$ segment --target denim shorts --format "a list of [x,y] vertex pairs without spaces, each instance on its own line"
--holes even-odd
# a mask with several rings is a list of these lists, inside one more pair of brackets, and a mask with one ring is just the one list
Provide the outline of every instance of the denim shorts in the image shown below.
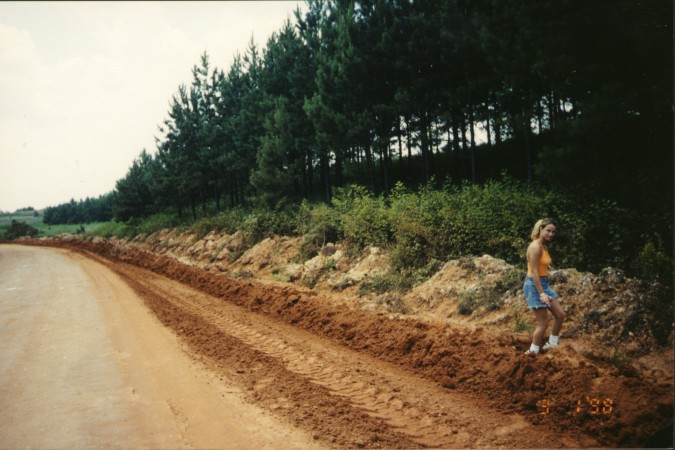
[[[535,285],[532,277],[527,275],[523,287],[523,292],[528,304],[528,308],[532,309],[545,308],[549,307],[540,300],[540,296]],[[546,294],[553,299],[558,299],[558,294],[548,286],[548,277],[540,277],[541,286]]]

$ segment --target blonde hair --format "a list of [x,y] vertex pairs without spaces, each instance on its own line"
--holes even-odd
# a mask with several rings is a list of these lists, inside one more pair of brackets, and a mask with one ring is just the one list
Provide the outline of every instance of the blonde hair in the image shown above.
[[540,236],[541,230],[546,227],[546,226],[551,225],[557,226],[555,222],[551,219],[549,218],[545,218],[537,221],[534,226],[531,235],[531,239],[534,240],[538,239]]

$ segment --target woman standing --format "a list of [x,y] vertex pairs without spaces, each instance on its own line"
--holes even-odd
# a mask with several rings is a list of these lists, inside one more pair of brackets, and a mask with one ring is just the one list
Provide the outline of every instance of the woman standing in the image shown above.
[[565,316],[558,299],[558,294],[549,287],[548,280],[548,268],[551,263],[551,259],[548,249],[548,244],[555,236],[557,227],[552,219],[541,219],[535,225],[531,235],[532,241],[528,247],[526,255],[528,268],[528,274],[524,282],[523,291],[529,308],[534,312],[537,323],[530,348],[525,354],[534,355],[539,353],[548,324],[548,309],[553,314],[553,326],[547,343],[543,347],[544,351],[555,348],[559,345],[559,335]]

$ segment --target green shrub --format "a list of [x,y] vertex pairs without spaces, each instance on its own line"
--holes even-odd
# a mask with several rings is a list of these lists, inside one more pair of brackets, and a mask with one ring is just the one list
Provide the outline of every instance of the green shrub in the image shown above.
[[239,229],[245,234],[247,242],[252,245],[264,239],[273,235],[284,235],[289,236],[294,234],[297,228],[296,217],[291,211],[285,210],[274,210],[257,209],[252,211],[245,216]]
[[524,279],[526,275],[526,271],[522,269],[514,269],[508,271],[495,281],[494,290],[502,295],[503,295],[509,292],[513,293],[521,288]]
[[148,235],[163,230],[177,227],[181,224],[176,215],[171,214],[159,213],[150,216],[136,223],[134,227],[137,234],[144,234]]
[[127,233],[128,228],[127,224],[121,222],[111,221],[100,226],[94,233],[99,236],[107,238],[116,237],[125,237]]
[[467,291],[461,294],[458,305],[459,307],[459,313],[463,315],[469,315],[479,309],[482,309],[488,312],[493,311],[500,308],[502,304],[502,293],[493,286],[483,285],[477,290]]
[[623,352],[617,348],[613,348],[609,353],[607,360],[615,367],[620,370],[626,367],[631,362],[631,358]]
[[297,215],[297,225],[296,232],[304,237],[296,259],[300,262],[313,258],[323,246],[329,242],[337,242],[340,237],[340,223],[337,211],[324,203],[312,204],[304,200],[300,206]]
[[512,330],[515,332],[521,332],[525,331],[530,333],[533,332],[534,328],[530,320],[527,320],[529,316],[523,317],[521,310],[516,310],[513,316],[513,321]]
[[613,202],[601,200],[586,199],[520,182],[505,176],[500,180],[489,181],[481,185],[467,183],[461,186],[446,185],[443,189],[434,189],[431,184],[421,188],[416,192],[410,192],[398,185],[392,192],[390,217],[393,239],[392,264],[397,267],[421,267],[432,259],[447,260],[469,255],[489,254],[513,264],[523,264],[532,226],[539,218],[552,217],[557,221],[559,233],[551,248],[556,267],[575,267],[581,270],[596,271],[607,265],[625,266],[633,215]]
[[96,227],[90,234],[107,238],[114,237],[130,239],[143,234],[148,235],[164,229],[176,228],[181,224],[176,215],[163,213],[159,213],[142,219],[132,219],[126,222],[111,221]]
[[673,262],[671,257],[663,251],[663,246],[661,240],[657,237],[653,238],[648,238],[647,241],[639,252],[633,263],[632,268],[638,277],[647,281],[658,281],[666,285],[672,284],[673,266]]
[[340,216],[343,236],[349,243],[358,249],[362,249],[370,245],[383,247],[392,242],[392,230],[389,212],[383,197],[374,197],[366,188],[359,186],[351,186],[345,189],[339,189],[332,202]]
[[[432,262],[486,254],[523,266],[531,228],[538,218],[551,217],[558,222],[558,236],[550,247],[555,268],[575,267],[579,270],[596,272],[609,265],[630,270],[641,278],[665,281],[672,278],[672,260],[658,236],[647,239],[640,238],[644,230],[653,225],[610,201],[590,198],[585,194],[567,193],[517,181],[505,175],[500,179],[479,184],[447,185],[438,190],[433,181],[413,192],[398,182],[388,198],[374,195],[364,187],[354,186],[336,189],[331,205],[304,201],[299,205],[288,207],[280,204],[272,210],[266,209],[231,208],[191,224],[199,238],[214,230],[230,234],[242,230],[248,247],[271,235],[303,235],[304,239],[297,258],[303,261],[312,257],[327,243],[341,240],[346,243],[348,252],[356,252],[370,245],[389,248],[393,272],[396,276],[426,271]],[[187,223],[180,223],[175,216],[158,214],[141,221],[106,224],[96,234],[107,236],[129,237]],[[400,285],[391,281],[390,286]]]
[[359,292],[361,295],[371,293],[380,294],[392,292],[404,292],[425,281],[437,271],[440,265],[440,261],[432,260],[425,267],[419,268],[405,268],[397,269],[393,268],[389,271],[383,274],[377,274],[366,279],[362,282],[359,288]]
[[11,224],[5,233],[4,238],[8,240],[12,240],[16,239],[20,237],[36,237],[38,234],[38,230],[32,226],[24,222],[19,222],[15,220],[12,220]]
[[459,299],[458,306],[458,312],[462,315],[470,315],[478,308],[478,304],[477,295],[475,291],[469,291],[461,294]]

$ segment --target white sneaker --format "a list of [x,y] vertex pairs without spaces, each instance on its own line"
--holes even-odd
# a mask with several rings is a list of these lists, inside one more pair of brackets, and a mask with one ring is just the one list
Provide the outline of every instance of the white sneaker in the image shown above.
[[527,350],[524,354],[527,356],[535,356],[539,354],[540,353],[536,351],[529,349],[531,350]]
[[543,345],[542,349],[545,350],[550,350],[554,349],[558,347],[558,344],[554,345],[549,342],[547,342]]

